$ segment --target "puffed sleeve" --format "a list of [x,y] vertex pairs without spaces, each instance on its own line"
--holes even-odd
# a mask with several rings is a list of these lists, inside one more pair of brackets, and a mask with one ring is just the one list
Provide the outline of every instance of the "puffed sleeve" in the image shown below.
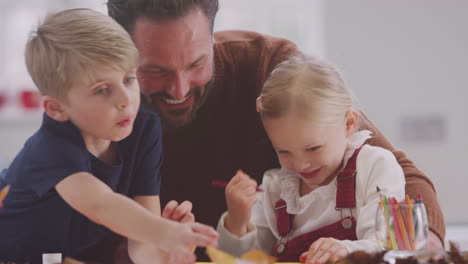
[[[404,174],[402,169],[391,152],[382,148],[365,145],[360,152],[357,161],[356,190],[357,205],[356,216],[357,223],[356,232],[358,240],[354,241],[347,240],[341,241],[347,248],[350,253],[357,250],[376,251],[381,250],[376,241],[375,226],[375,218],[378,205],[380,198],[380,193],[389,197],[394,197],[398,200],[404,199],[405,193],[405,181]],[[381,191],[377,193],[377,185]]]

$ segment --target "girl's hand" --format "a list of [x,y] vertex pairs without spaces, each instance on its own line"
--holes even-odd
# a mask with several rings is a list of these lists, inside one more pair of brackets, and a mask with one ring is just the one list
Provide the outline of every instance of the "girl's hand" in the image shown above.
[[308,251],[304,252],[300,257],[300,262],[303,263],[314,263],[314,264],[318,263],[322,264],[328,261],[334,262],[341,258],[347,256],[348,252],[345,246],[344,246],[337,240],[333,238],[320,238],[311,245]]
[[168,230],[163,249],[165,251],[169,254],[169,260],[167,263],[193,264],[196,260],[196,256],[194,255],[192,246],[194,245],[202,247],[212,246],[213,247],[217,247],[217,242],[218,234],[212,227],[198,223],[189,222],[185,223],[174,223]]
[[251,215],[251,210],[257,198],[256,189],[258,183],[240,170],[238,170],[235,176],[231,179],[226,188],[226,196],[228,211],[225,221],[225,227],[232,233],[240,237],[246,233],[247,233],[247,228]]

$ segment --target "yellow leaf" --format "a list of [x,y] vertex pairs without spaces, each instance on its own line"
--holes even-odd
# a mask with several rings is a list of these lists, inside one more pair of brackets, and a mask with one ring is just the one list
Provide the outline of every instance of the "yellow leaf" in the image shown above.
[[219,264],[235,264],[235,257],[220,250],[213,247],[207,247],[206,250],[206,252],[209,257],[214,263]]
[[240,259],[237,258],[227,253],[215,248],[207,247],[206,252],[212,261],[217,264],[233,264],[237,263],[237,260],[245,261],[254,264],[271,264],[275,263],[275,258],[268,255],[259,250],[251,250],[242,255]]

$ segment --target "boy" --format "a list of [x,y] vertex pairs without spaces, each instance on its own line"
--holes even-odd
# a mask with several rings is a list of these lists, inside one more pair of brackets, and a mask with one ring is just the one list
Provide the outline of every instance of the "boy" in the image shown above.
[[61,253],[65,256],[72,256],[81,250],[93,246],[114,232],[129,237],[129,254],[134,262],[150,262],[145,257],[155,252],[166,257],[164,263],[193,263],[195,258],[190,249],[193,245],[204,246],[215,246],[217,233],[210,227],[189,221],[175,222],[160,217],[159,192],[160,179],[159,170],[162,161],[161,130],[159,117],[140,109],[140,92],[135,72],[138,58],[138,53],[126,31],[110,18],[96,11],[85,9],[71,9],[47,16],[45,20],[28,42],[25,54],[28,71],[43,96],[44,118],[40,129],[28,140],[7,171],[6,180],[11,187],[0,213],[0,260],[7,261],[40,263],[42,253]]

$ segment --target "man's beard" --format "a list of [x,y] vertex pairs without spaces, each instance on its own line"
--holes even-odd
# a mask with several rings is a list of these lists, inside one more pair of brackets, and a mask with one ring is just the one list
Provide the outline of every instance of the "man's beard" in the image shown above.
[[164,98],[171,99],[173,98],[166,93],[154,93],[147,96],[142,96],[142,105],[143,105],[152,109],[156,112],[160,113],[160,116],[162,123],[164,129],[169,130],[178,128],[183,127],[189,124],[196,119],[197,113],[206,100],[213,86],[214,80],[214,74],[211,79],[205,84],[203,92],[202,87],[196,87],[192,88],[189,92],[189,96],[193,96],[194,100],[192,106],[189,108],[187,108],[169,111],[169,115],[177,117],[178,116],[185,115],[187,111],[190,111],[189,116],[186,120],[182,121],[175,121],[168,117],[162,114],[161,109],[158,103],[158,98]]

